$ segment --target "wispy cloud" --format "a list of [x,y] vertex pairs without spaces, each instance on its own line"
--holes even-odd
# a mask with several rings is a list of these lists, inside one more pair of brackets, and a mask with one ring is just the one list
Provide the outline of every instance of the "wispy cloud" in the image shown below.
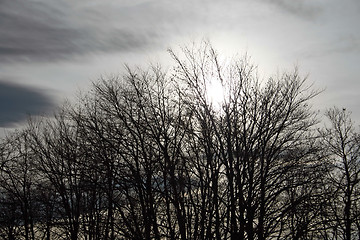
[[313,19],[320,13],[322,9],[320,6],[321,4],[318,3],[318,1],[310,0],[299,0],[295,1],[281,0],[267,0],[267,2],[268,2],[275,5],[284,10],[292,14],[309,19]]
[[306,58],[314,58],[318,59],[320,57],[328,57],[334,54],[355,54],[357,55],[360,51],[360,40],[359,36],[346,36],[348,37],[343,37],[332,40],[326,43],[327,44],[321,43],[316,43],[306,49],[302,49],[299,54],[300,54]]
[[108,16],[109,13],[113,15],[116,13],[111,11],[111,6],[107,6],[102,13],[101,8],[97,9],[97,5],[90,5],[85,1],[80,1],[73,6],[70,2],[59,0],[60,1],[31,0],[27,1],[17,0],[2,0],[0,10],[0,61],[11,61],[42,60],[46,61],[62,59],[95,52],[126,51],[140,49],[151,43],[156,36],[156,32],[148,30],[147,32],[132,28],[133,23],[129,22],[125,24],[121,20],[121,12],[118,13],[120,17]]

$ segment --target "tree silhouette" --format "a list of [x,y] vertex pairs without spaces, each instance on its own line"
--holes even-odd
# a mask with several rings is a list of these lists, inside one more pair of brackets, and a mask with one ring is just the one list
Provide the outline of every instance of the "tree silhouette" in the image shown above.
[[[203,42],[200,46],[184,47],[180,53],[169,50],[175,64],[173,69],[166,71],[157,65],[144,69],[126,67],[124,75],[94,82],[91,90],[80,97],[78,102],[66,105],[52,118],[33,119],[28,126],[1,143],[1,162],[0,183],[2,210],[0,232],[4,238],[13,239],[245,239],[350,239],[360,234],[359,201],[359,168],[358,163],[359,139],[346,112],[335,109],[327,111],[331,126],[319,129],[320,118],[309,103],[318,94],[296,70],[260,80],[255,66],[247,58],[223,60],[209,43]],[[210,97],[209,86],[221,86],[222,100]]]
[[358,213],[360,171],[359,158],[360,154],[359,135],[355,131],[350,114],[345,108],[341,110],[337,108],[332,108],[327,111],[326,115],[330,122],[330,126],[324,128],[322,132],[324,144],[328,149],[329,156],[328,157],[332,167],[329,173],[328,181],[330,182],[333,192],[329,214],[329,220],[331,219],[331,223],[333,230],[332,234],[338,239],[353,239],[360,236],[359,225],[359,211]]

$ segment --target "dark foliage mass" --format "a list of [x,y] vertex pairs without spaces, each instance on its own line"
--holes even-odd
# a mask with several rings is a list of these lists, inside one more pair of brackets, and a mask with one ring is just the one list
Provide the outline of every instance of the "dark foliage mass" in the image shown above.
[[[311,106],[311,100],[318,94],[296,70],[259,81],[255,69],[245,58],[238,60],[221,60],[211,46],[205,43],[197,48],[184,48],[180,54],[169,51],[175,62],[175,68],[165,73],[158,65],[145,70],[128,68],[124,75],[94,83],[92,90],[81,97],[78,103],[66,106],[52,118],[32,119],[26,128],[11,135],[1,143],[0,198],[0,238],[11,239],[213,239],[353,239],[360,237],[359,136],[354,129],[349,113],[344,109],[333,108],[328,111],[326,125],[321,128],[319,118]],[[207,89],[217,81],[224,94],[221,102],[213,101]]]

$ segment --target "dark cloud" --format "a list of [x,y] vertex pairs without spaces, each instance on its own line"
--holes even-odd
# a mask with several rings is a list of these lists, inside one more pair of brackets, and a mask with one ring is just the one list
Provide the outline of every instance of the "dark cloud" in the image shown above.
[[4,62],[27,61],[36,60],[51,61],[97,52],[129,51],[139,49],[151,43],[157,34],[152,30],[134,29],[130,26],[134,23],[122,21],[120,17],[113,14],[110,17],[108,13],[111,9],[111,5],[101,12],[97,10],[97,6],[87,4],[87,1],[81,1],[74,3],[62,0],[55,1],[49,0],[1,0],[0,7],[0,61]]
[[52,110],[55,106],[53,100],[48,96],[40,91],[40,90],[14,84],[7,82],[0,82],[0,127],[10,127],[17,123],[20,123],[26,120],[29,115],[33,115],[42,114]]

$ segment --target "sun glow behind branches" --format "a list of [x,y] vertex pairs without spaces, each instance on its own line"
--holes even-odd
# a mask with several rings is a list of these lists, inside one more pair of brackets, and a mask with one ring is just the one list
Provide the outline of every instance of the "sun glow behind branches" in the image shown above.
[[222,105],[224,101],[225,94],[224,87],[221,82],[219,78],[211,78],[210,81],[207,82],[206,87],[206,91],[207,99],[212,105],[216,110],[220,110]]

